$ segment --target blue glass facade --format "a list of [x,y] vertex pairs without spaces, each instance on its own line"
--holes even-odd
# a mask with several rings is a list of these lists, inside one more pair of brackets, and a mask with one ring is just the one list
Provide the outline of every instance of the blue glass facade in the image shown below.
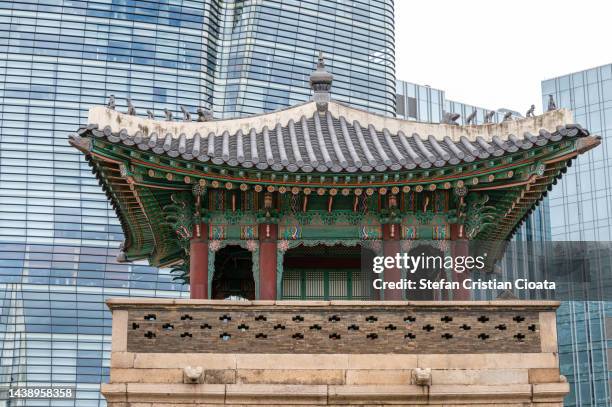
[[[542,81],[542,105],[547,108],[549,95],[553,95],[558,107],[570,109],[574,112],[575,121],[588,128],[593,133],[603,137],[601,146],[578,158],[558,185],[551,193],[547,202],[550,208],[551,232],[553,240],[612,241],[612,64],[602,66]],[[609,406],[612,395],[612,303],[608,302],[564,302],[558,312],[558,323],[561,370],[571,384],[571,393],[566,399],[566,406]]]
[[[308,75],[314,66],[316,53],[321,48],[334,75],[334,97],[376,111],[394,114],[393,1],[299,1],[98,0],[18,0],[0,2],[0,406],[8,405],[6,390],[9,385],[77,384],[77,400],[57,401],[52,405],[105,406],[99,392],[99,383],[108,380],[111,321],[103,299],[118,296],[187,296],[186,288],[173,283],[167,270],[156,270],[143,263],[119,264],[114,259],[123,237],[119,223],[81,154],[67,144],[67,136],[85,122],[88,107],[105,103],[107,95],[115,94],[119,110],[126,111],[125,98],[130,95],[140,116],[150,109],[160,118],[164,107],[176,113],[183,104],[193,113],[197,107],[212,103],[217,116],[237,116],[277,108],[309,98]],[[49,405],[48,401],[11,401],[11,405]]]
[[308,79],[319,51],[326,57],[326,69],[334,75],[332,98],[372,111],[389,115],[395,115],[395,88],[393,0],[270,0],[262,1],[229,1],[223,11],[217,76],[215,80],[214,98],[215,114],[221,117],[233,117],[273,110],[309,100],[311,95]]

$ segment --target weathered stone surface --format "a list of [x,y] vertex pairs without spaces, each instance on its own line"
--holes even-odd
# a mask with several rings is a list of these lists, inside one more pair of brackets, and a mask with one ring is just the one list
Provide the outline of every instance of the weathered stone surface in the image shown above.
[[346,369],[348,366],[348,361],[349,355],[343,354],[332,354],[328,355],[314,354],[236,354],[237,369],[312,369],[316,370],[325,369]]
[[569,384],[566,382],[560,382],[556,383],[536,383],[532,385],[533,389],[533,402],[557,402],[562,401],[564,396],[569,392]]
[[239,369],[236,373],[236,382],[247,384],[282,384],[305,385],[311,385],[344,384],[345,378],[345,370],[332,369],[317,370],[311,369],[306,370],[300,369],[287,369],[283,370],[261,369]]
[[114,368],[111,369],[110,380],[111,383],[183,383],[183,369],[130,369]]
[[489,354],[465,354],[457,355],[453,354],[439,355],[418,355],[418,367],[437,369],[510,369],[533,368],[551,368],[558,367],[558,355],[551,353],[532,353],[524,354],[520,353],[500,354],[491,353]]
[[346,373],[346,384],[351,385],[407,385],[411,384],[412,370],[348,370]]
[[204,382],[211,384],[231,384],[236,383],[236,370],[214,369],[216,370],[206,370],[204,373]]
[[539,316],[540,324],[539,322],[540,327],[539,327],[541,339],[541,352],[547,353],[550,352],[557,352],[557,340],[556,317],[556,312],[541,312]]
[[454,384],[452,385],[432,385],[429,389],[429,397],[431,402],[457,402],[468,402],[470,401],[475,402],[479,400],[487,402],[494,400],[500,403],[506,402],[517,403],[529,403],[531,400],[531,385],[527,384],[507,384],[494,386],[492,385],[462,385]]
[[232,354],[216,354],[162,353],[148,354],[150,353],[135,353],[134,368],[183,368],[186,366],[202,366],[206,369],[236,369],[236,355]]
[[423,386],[407,385],[345,385],[343,386],[329,386],[329,391],[328,400],[329,404],[348,404],[352,405],[357,404],[361,405],[374,403],[391,404],[427,404],[427,388]]
[[487,385],[520,384],[525,384],[529,383],[529,378],[528,369],[487,369],[484,365],[482,369],[466,369],[432,370],[432,385],[438,385],[457,384],[474,385],[478,384]]
[[123,352],[127,351],[128,335],[127,336],[128,326],[128,311],[121,310],[113,311],[111,340],[112,342],[112,350],[115,352]]
[[552,383],[561,381],[560,376],[560,372],[558,368],[537,368],[533,369],[529,369],[529,383]]
[[352,354],[348,356],[348,369],[390,369],[399,370],[413,368],[417,368],[417,355],[387,354],[388,355],[372,354],[364,354],[354,355]]
[[111,354],[111,358],[110,363],[111,368],[132,368],[134,364],[134,360],[135,354],[131,352],[114,352],[114,350]]
[[327,399],[327,386],[321,385],[313,385],[305,386],[301,385],[257,384],[236,384],[236,385],[226,385],[226,402],[237,404],[258,404],[262,405],[283,404],[295,405],[308,404],[324,404]]
[[197,403],[220,404],[224,403],[225,399],[225,385],[203,384],[185,384],[181,383],[177,384],[159,383],[127,383],[128,402],[147,402],[154,403],[167,402],[179,404],[193,404]]

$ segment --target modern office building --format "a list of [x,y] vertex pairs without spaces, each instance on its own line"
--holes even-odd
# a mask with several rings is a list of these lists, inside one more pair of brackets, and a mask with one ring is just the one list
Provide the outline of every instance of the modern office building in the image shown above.
[[214,91],[214,108],[216,116],[227,118],[273,110],[309,100],[311,90],[306,86],[313,67],[314,56],[320,51],[324,53],[327,70],[334,75],[334,98],[374,112],[390,115],[395,115],[395,77],[393,0],[333,0],[270,0],[266,1],[239,1],[223,2],[219,31],[219,48],[216,59],[217,69]]
[[[169,108],[180,121],[180,104],[193,113],[200,106],[212,108],[217,116],[237,116],[268,111],[310,98],[307,76],[314,68],[318,51],[322,51],[334,77],[334,98],[381,113],[394,114],[393,0],[363,1],[147,1],[76,1],[17,0],[0,4],[0,406],[25,405],[23,401],[6,401],[6,388],[11,385],[76,384],[78,398],[53,405],[103,406],[98,383],[108,380],[110,321],[104,298],[122,296],[184,296],[186,288],[174,282],[168,270],[156,270],[143,263],[119,264],[114,259],[123,236],[118,221],[81,155],[67,144],[68,134],[85,121],[88,107],[106,102],[106,95],[115,94],[118,110],[126,109],[126,98],[130,96],[139,116],[150,110],[158,117],[163,117],[163,108]],[[28,400],[27,406],[48,405],[48,400]]]
[[[612,64],[602,66],[542,81],[542,102],[545,109],[548,105],[549,95],[553,96],[557,106],[573,110],[576,122],[586,126],[595,134],[601,135],[603,139],[602,148],[579,157],[564,176],[558,188],[553,189],[548,200],[552,239],[563,241],[612,241]],[[559,343],[561,370],[571,384],[571,393],[566,399],[566,406],[608,406],[612,397],[612,302],[565,302],[558,311]],[[610,279],[610,267],[601,269]]]

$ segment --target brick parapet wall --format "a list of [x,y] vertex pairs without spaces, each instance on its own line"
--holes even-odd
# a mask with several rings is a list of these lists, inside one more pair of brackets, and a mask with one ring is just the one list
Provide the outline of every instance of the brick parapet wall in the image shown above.
[[[131,402],[147,407],[163,403],[167,405],[249,404],[322,405],[328,404],[465,405],[534,405],[559,406],[569,387],[559,372],[554,311],[557,305],[553,302],[386,302],[237,302],[166,300],[109,300],[113,312],[113,346],[111,360],[111,382],[102,388],[111,407],[128,406]],[[232,338],[207,341],[202,336],[180,337],[181,331],[204,324],[210,321],[216,336],[215,325],[231,329]],[[156,331],[149,325],[134,329],[132,325],[149,314],[156,314],[156,320],[145,322],[159,325],[172,324],[175,318],[184,323],[179,329]],[[301,324],[317,324],[334,327],[297,340],[292,337]],[[494,327],[501,324],[525,325],[531,337],[522,341],[511,341],[517,331],[512,325],[501,330]],[[454,332],[487,331],[490,321],[492,338],[480,339],[469,336],[454,336]],[[179,334],[153,346],[155,339],[146,339],[143,334],[155,331],[157,340],[167,332]],[[404,342],[404,335],[416,326],[423,339]],[[239,329],[245,318],[254,318],[248,330]],[[344,329],[339,339],[329,339],[331,330],[339,330]],[[268,330],[272,333],[265,340],[255,335]],[[189,378],[185,368],[196,371],[197,379]],[[284,346],[283,341],[296,345],[297,353]],[[405,314],[417,317],[416,321],[403,321]],[[367,333],[381,333],[376,339],[367,339]],[[349,333],[348,326],[359,324],[360,328]],[[460,327],[469,322],[475,327],[467,330]],[[268,321],[253,321],[262,314]],[[232,318],[225,323],[217,318],[224,316]],[[285,329],[274,329],[275,324],[285,324]],[[428,324],[435,328],[430,331],[421,329]],[[396,329],[384,329],[391,323],[396,324]],[[454,337],[446,339],[441,336],[450,332]],[[483,315],[490,320],[481,322],[477,319]],[[490,339],[496,346],[482,345]],[[239,344],[223,348],[232,340]],[[194,318],[180,320],[187,313]],[[267,322],[255,329],[255,322]],[[150,342],[140,342],[140,335]],[[328,320],[335,315],[340,321]],[[191,342],[206,344],[196,347]],[[262,341],[276,345],[261,345]]]

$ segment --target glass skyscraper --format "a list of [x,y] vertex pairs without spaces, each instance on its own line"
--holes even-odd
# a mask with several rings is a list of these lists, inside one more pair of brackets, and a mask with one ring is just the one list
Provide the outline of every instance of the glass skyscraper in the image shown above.
[[[601,146],[578,158],[568,170],[559,184],[549,195],[548,204],[550,208],[551,232],[553,240],[612,241],[612,64],[602,66],[542,81],[542,101],[545,109],[548,104],[548,99],[551,94],[559,107],[570,109],[574,112],[575,120],[595,134],[602,136],[603,142]],[[571,393],[566,399],[566,406],[609,406],[612,394],[612,302],[564,302],[558,312],[558,332],[561,370],[571,384]],[[604,271],[610,273],[610,268]]]
[[393,0],[333,0],[261,0],[227,2],[220,23],[219,50],[217,59],[218,69],[214,90],[214,107],[216,115],[222,117],[233,117],[273,110],[309,100],[311,93],[308,82],[316,55],[321,51],[326,59],[326,69],[334,75],[332,94],[333,98],[377,113],[395,115],[395,78]]
[[[141,263],[119,264],[114,259],[123,236],[118,221],[81,154],[67,144],[68,134],[86,122],[87,108],[105,103],[108,95],[115,94],[119,110],[126,110],[125,98],[130,96],[140,116],[151,110],[160,118],[165,107],[179,115],[180,104],[194,113],[198,106],[212,107],[216,117],[239,116],[280,108],[310,98],[308,76],[314,67],[319,49],[324,53],[329,70],[334,74],[333,98],[392,116],[395,112],[393,12],[393,0],[363,1],[296,1],[100,0],[17,0],[0,3],[0,406],[7,406],[6,390],[10,385],[76,384],[77,400],[59,401],[52,405],[101,406],[105,404],[99,393],[99,383],[108,379],[111,320],[103,299],[118,296],[187,296],[186,287],[174,283],[167,270],[158,270]],[[11,405],[49,405],[49,401],[10,401]]]

